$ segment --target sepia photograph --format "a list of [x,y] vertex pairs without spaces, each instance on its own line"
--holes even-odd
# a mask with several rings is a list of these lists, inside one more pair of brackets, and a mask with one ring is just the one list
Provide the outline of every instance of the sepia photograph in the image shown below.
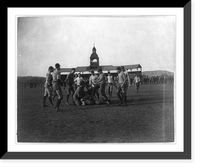
[[175,143],[175,112],[174,107],[175,83],[174,78],[176,71],[176,16],[151,15],[113,16],[86,16],[21,16],[17,17],[17,111],[17,143],[54,143]]

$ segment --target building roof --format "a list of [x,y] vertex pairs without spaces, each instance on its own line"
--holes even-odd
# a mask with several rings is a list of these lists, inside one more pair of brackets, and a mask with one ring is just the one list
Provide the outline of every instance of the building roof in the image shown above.
[[139,64],[136,64],[132,65],[124,65],[124,68],[127,69],[136,69],[141,68],[143,67]]
[[[82,72],[87,71],[87,67],[89,66],[79,66],[75,68],[77,72]],[[70,72],[72,68],[60,68],[60,71],[63,72]]]
[[[101,66],[102,70],[108,71],[115,70],[117,70],[115,69],[119,66],[108,65],[104,65],[106,66]],[[135,69],[142,68],[140,64],[136,64],[132,65],[122,65],[120,66],[124,66],[125,69],[132,69],[130,70]]]
[[89,66],[78,66],[76,69],[77,72],[81,72],[88,71],[87,68]]
[[[100,68],[104,71],[108,71],[117,70],[115,69],[119,66],[107,65],[103,65],[98,67]],[[88,66],[79,66],[77,67],[76,68],[76,72],[84,72],[94,70],[99,70],[97,69],[88,69]],[[135,69],[142,68],[140,64],[135,64],[131,65],[122,65],[120,66],[124,66],[125,69],[132,69],[130,70]],[[61,72],[70,72],[72,68],[61,68],[61,70],[60,68]]]

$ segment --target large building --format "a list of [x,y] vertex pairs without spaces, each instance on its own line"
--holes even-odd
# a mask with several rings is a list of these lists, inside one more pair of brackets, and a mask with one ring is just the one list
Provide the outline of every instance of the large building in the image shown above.
[[[88,66],[80,66],[76,67],[76,73],[80,73],[84,76],[89,76],[89,75],[92,70],[96,72],[97,72],[100,67],[102,69],[104,73],[107,73],[109,70],[114,76],[117,75],[117,70],[115,69],[119,66],[124,66],[128,71],[130,75],[131,76],[137,73],[141,75],[142,71],[142,66],[140,64],[124,65],[119,65],[115,66],[111,65],[100,65],[99,62],[99,57],[96,51],[96,49],[94,46],[92,49],[92,53],[90,57],[90,65]],[[67,74],[69,74],[72,68],[61,68],[61,74],[62,78],[65,78]]]

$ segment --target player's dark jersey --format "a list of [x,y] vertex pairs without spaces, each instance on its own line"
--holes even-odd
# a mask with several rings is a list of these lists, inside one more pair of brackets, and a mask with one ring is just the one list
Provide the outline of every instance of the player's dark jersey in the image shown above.
[[74,83],[74,79],[75,75],[71,73],[66,77],[66,81],[68,85],[72,85]]

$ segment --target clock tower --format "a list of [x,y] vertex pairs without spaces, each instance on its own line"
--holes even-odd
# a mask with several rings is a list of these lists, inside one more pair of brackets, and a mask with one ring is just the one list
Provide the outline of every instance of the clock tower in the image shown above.
[[90,69],[98,69],[99,67],[99,58],[96,52],[96,50],[95,45],[92,49],[92,53],[90,57]]

